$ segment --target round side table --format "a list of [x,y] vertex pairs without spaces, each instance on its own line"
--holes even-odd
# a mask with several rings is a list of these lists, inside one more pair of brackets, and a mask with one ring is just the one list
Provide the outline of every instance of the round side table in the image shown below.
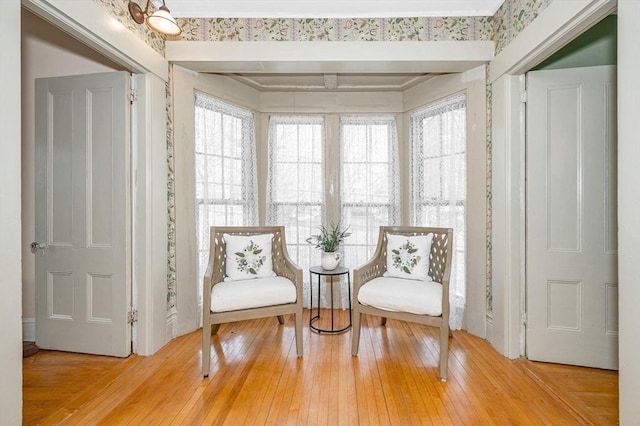
[[[310,283],[311,287],[310,291],[311,301],[311,312],[309,324],[311,329],[319,333],[335,334],[343,332],[352,327],[352,311],[351,290],[350,275],[348,267],[339,266],[332,270],[326,270],[319,266],[314,266],[309,269],[310,273]],[[340,277],[346,274],[347,280],[348,297],[349,303],[349,322],[345,327],[337,329],[334,320],[334,302],[333,289],[334,277],[338,277],[338,284],[340,281]],[[331,277],[329,281],[331,288],[331,303],[330,307],[331,319],[331,329],[323,329],[318,327],[313,323],[320,318],[320,297],[321,277],[326,276]],[[317,312],[315,316],[313,314],[313,276],[316,275],[318,288],[317,290],[318,302]]]

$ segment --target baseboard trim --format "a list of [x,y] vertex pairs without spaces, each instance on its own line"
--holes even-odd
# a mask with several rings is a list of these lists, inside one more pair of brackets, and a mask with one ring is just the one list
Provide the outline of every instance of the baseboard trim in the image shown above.
[[177,337],[176,332],[177,315],[173,314],[167,317],[165,335],[165,340],[166,342],[170,342],[172,340]]
[[22,341],[28,341],[35,342],[36,334],[35,326],[36,320],[35,318],[22,318]]

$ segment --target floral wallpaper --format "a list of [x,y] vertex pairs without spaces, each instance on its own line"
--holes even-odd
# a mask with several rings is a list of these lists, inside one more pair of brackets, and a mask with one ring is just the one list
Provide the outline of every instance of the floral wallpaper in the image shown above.
[[[140,25],[133,21],[128,9],[129,0],[92,0],[108,9],[111,15],[121,23],[129,30],[135,34],[147,44],[160,54],[164,56],[165,37],[151,30],[145,25]],[[141,0],[140,0],[143,8],[145,3]]]
[[167,168],[168,172],[167,181],[168,235],[167,249],[168,253],[167,262],[167,275],[168,291],[167,295],[168,317],[177,315],[176,307],[177,303],[176,272],[176,240],[175,236],[176,226],[175,199],[175,175],[173,126],[173,89],[171,85],[173,81],[173,67],[169,66],[169,80],[166,84],[166,98],[167,132],[166,136],[167,152]]
[[486,127],[486,219],[486,289],[486,303],[487,313],[490,317],[493,311],[492,288],[492,191],[492,90],[490,82],[490,65],[487,65],[485,70],[486,74],[485,76],[487,84],[486,93],[486,118],[487,122]]
[[[495,54],[499,53],[554,0],[505,0],[493,17],[424,17],[402,18],[309,18],[301,19],[279,18],[182,18],[176,19],[184,32],[176,39],[187,41],[350,41],[448,41],[489,40],[495,41]],[[167,118],[168,208],[168,298],[169,314],[175,312],[176,290],[175,235],[175,207],[174,178],[171,87],[167,84]],[[486,200],[487,204],[486,227],[487,265],[486,288],[487,313],[492,314],[492,243],[491,239],[492,223],[492,190],[491,186],[492,166],[492,143],[491,128],[492,94],[491,85],[487,84],[487,155]],[[144,25],[137,25],[130,17],[127,6],[129,0],[93,0],[102,5],[119,21],[155,50],[164,55],[164,37],[150,30]],[[486,70],[488,78],[489,69],[488,65]]]
[[180,40],[189,41],[445,41],[492,40],[493,34],[490,22],[492,18],[482,17],[469,17],[439,18],[377,18],[339,19],[319,18],[299,19],[277,18],[190,18],[177,20],[183,31]]
[[[188,41],[385,41],[442,41],[493,40],[496,44],[496,55],[543,11],[554,0],[505,0],[493,17],[424,17],[402,18],[304,18],[300,19],[280,18],[179,18],[178,21],[184,32],[177,39]],[[128,11],[129,0],[93,0],[103,6],[122,24],[159,53],[164,54],[165,37],[132,20]]]
[[506,0],[492,18],[493,24],[493,39],[495,43],[495,54],[500,53],[506,45],[507,45],[548,6],[554,0]]

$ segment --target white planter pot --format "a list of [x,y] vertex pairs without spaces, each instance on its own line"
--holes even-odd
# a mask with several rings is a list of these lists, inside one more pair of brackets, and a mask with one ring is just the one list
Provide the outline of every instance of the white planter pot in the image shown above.
[[332,270],[336,268],[339,264],[341,259],[341,253],[337,252],[324,252],[323,250],[321,260],[321,265],[323,269],[328,270]]

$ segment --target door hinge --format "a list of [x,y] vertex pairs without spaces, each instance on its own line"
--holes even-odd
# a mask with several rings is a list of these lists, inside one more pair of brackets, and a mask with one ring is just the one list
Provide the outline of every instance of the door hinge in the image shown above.
[[526,313],[522,313],[521,318],[521,324],[526,327],[528,318],[527,317],[527,313],[525,312]]
[[521,93],[521,101],[522,103],[526,103],[527,101],[527,92],[526,90]]
[[138,311],[136,310],[131,310],[133,311],[129,311],[127,315],[127,320],[129,324],[132,324],[138,321]]
[[136,89],[131,89],[130,94],[130,104],[132,104],[136,101],[137,101],[138,96],[137,91]]

